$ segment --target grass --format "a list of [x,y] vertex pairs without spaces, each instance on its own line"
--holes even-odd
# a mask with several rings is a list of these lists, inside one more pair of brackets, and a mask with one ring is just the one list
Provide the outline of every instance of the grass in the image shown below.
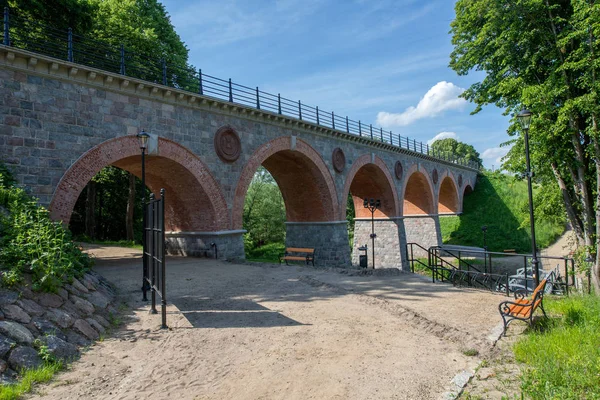
[[527,397],[545,399],[600,399],[600,297],[587,295],[589,296],[576,296],[560,299],[547,299],[545,306],[551,318],[542,325],[541,329],[531,331],[514,346],[515,359],[525,364],[521,378],[521,389]]
[[50,381],[55,374],[63,368],[63,364],[59,362],[51,362],[35,369],[26,370],[23,372],[21,380],[14,384],[4,385],[0,385],[0,400],[10,400],[19,399],[23,394],[30,393],[36,383],[42,383]]
[[137,243],[133,241],[123,240],[116,241],[104,240],[93,240],[86,237],[81,238],[76,238],[78,242],[107,246],[112,246],[130,248],[142,250],[142,244]]
[[246,249],[246,259],[250,261],[263,262],[268,262],[279,263],[279,255],[285,252],[285,243],[272,243],[253,249]]
[[[484,225],[488,227],[486,234],[486,242],[490,251],[502,251],[506,249],[515,249],[519,252],[531,252],[531,244],[529,222],[527,186],[526,182],[518,180],[511,176],[499,173],[488,173],[479,176],[475,190],[464,198],[463,214],[459,216],[440,216],[440,224],[443,243],[483,247],[483,234],[481,229]],[[537,244],[539,248],[547,247],[555,241],[564,231],[565,221],[537,217],[535,222]],[[536,187],[535,192],[541,189]]]

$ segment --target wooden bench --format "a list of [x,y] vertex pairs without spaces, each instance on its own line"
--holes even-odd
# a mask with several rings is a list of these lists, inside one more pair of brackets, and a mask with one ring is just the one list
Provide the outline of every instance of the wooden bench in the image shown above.
[[515,301],[505,301],[499,304],[499,311],[503,320],[504,325],[503,332],[504,336],[509,323],[516,319],[528,322],[531,326],[533,322],[533,315],[538,306],[542,311],[546,319],[547,316],[543,307],[543,298],[547,281],[545,278],[535,289],[532,295],[531,299],[526,299],[524,292],[515,292]]
[[310,262],[314,267],[314,248],[298,248],[288,247],[285,251],[279,258],[279,262],[285,261],[286,265],[289,265],[287,261],[305,261],[307,266]]
[[516,253],[516,249],[504,249],[503,252],[506,253]]

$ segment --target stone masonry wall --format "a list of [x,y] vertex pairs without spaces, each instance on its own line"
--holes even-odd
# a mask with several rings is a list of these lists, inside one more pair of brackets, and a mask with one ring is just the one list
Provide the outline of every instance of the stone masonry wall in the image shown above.
[[286,247],[300,247],[315,248],[315,266],[328,267],[339,267],[344,268],[350,266],[350,254],[348,244],[348,234],[346,220],[330,223],[286,223]]
[[[439,217],[419,216],[421,217],[404,217],[404,225],[406,232],[406,243],[416,243],[427,249],[432,246],[437,246],[442,244],[441,238],[441,234],[439,226]],[[424,251],[415,247],[414,250],[414,256],[427,257],[427,252]]]
[[[403,257],[401,251],[405,240],[399,229],[398,221],[390,219],[375,219],[374,224],[374,230],[377,236],[375,239],[375,268],[396,268],[403,269]],[[365,254],[357,249],[367,243],[368,248],[368,268],[372,268],[373,262],[372,257],[373,253],[372,248],[372,241],[370,237],[371,229],[371,219],[355,219],[354,232],[354,242],[352,250],[352,262],[353,266],[359,266],[359,254]]]
[[212,243],[216,244],[216,250],[218,258],[230,260],[241,259],[245,258],[243,242],[243,233],[246,231],[233,231],[222,234],[217,233],[188,233],[184,232],[178,233],[167,233],[165,238],[166,242],[167,253],[171,255],[202,257],[206,256],[211,258],[215,258],[215,247],[211,246]]

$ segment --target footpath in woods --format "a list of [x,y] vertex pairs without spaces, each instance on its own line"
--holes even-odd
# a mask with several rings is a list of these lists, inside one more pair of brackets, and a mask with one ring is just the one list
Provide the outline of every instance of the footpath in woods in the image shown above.
[[452,398],[483,358],[490,352],[499,320],[496,306],[504,297],[497,294],[453,287],[447,284],[432,284],[428,279],[412,274],[398,274],[394,276],[355,276],[309,267],[251,263],[237,264],[207,259],[168,257],[167,262],[168,330],[160,330],[160,316],[148,314],[149,304],[141,301],[141,262],[139,250],[97,246],[89,251],[97,257],[95,269],[116,286],[123,305],[122,324],[118,330],[93,346],[50,384],[39,386],[30,398],[59,399],[135,399],[144,397],[190,399],[427,399]]

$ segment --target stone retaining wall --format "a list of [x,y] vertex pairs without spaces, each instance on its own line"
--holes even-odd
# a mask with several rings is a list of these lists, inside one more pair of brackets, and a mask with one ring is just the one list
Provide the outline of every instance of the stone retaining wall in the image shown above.
[[40,367],[44,363],[39,354],[40,347],[44,345],[48,353],[58,360],[69,361],[79,356],[79,347],[89,346],[93,341],[98,340],[110,325],[111,316],[117,312],[112,303],[115,296],[114,290],[108,282],[94,272],[85,274],[81,279],[74,279],[71,284],[66,284],[56,293],[38,293],[30,289],[30,282],[26,277],[24,285],[11,289],[0,289],[0,383],[12,383],[18,376],[18,370]]

